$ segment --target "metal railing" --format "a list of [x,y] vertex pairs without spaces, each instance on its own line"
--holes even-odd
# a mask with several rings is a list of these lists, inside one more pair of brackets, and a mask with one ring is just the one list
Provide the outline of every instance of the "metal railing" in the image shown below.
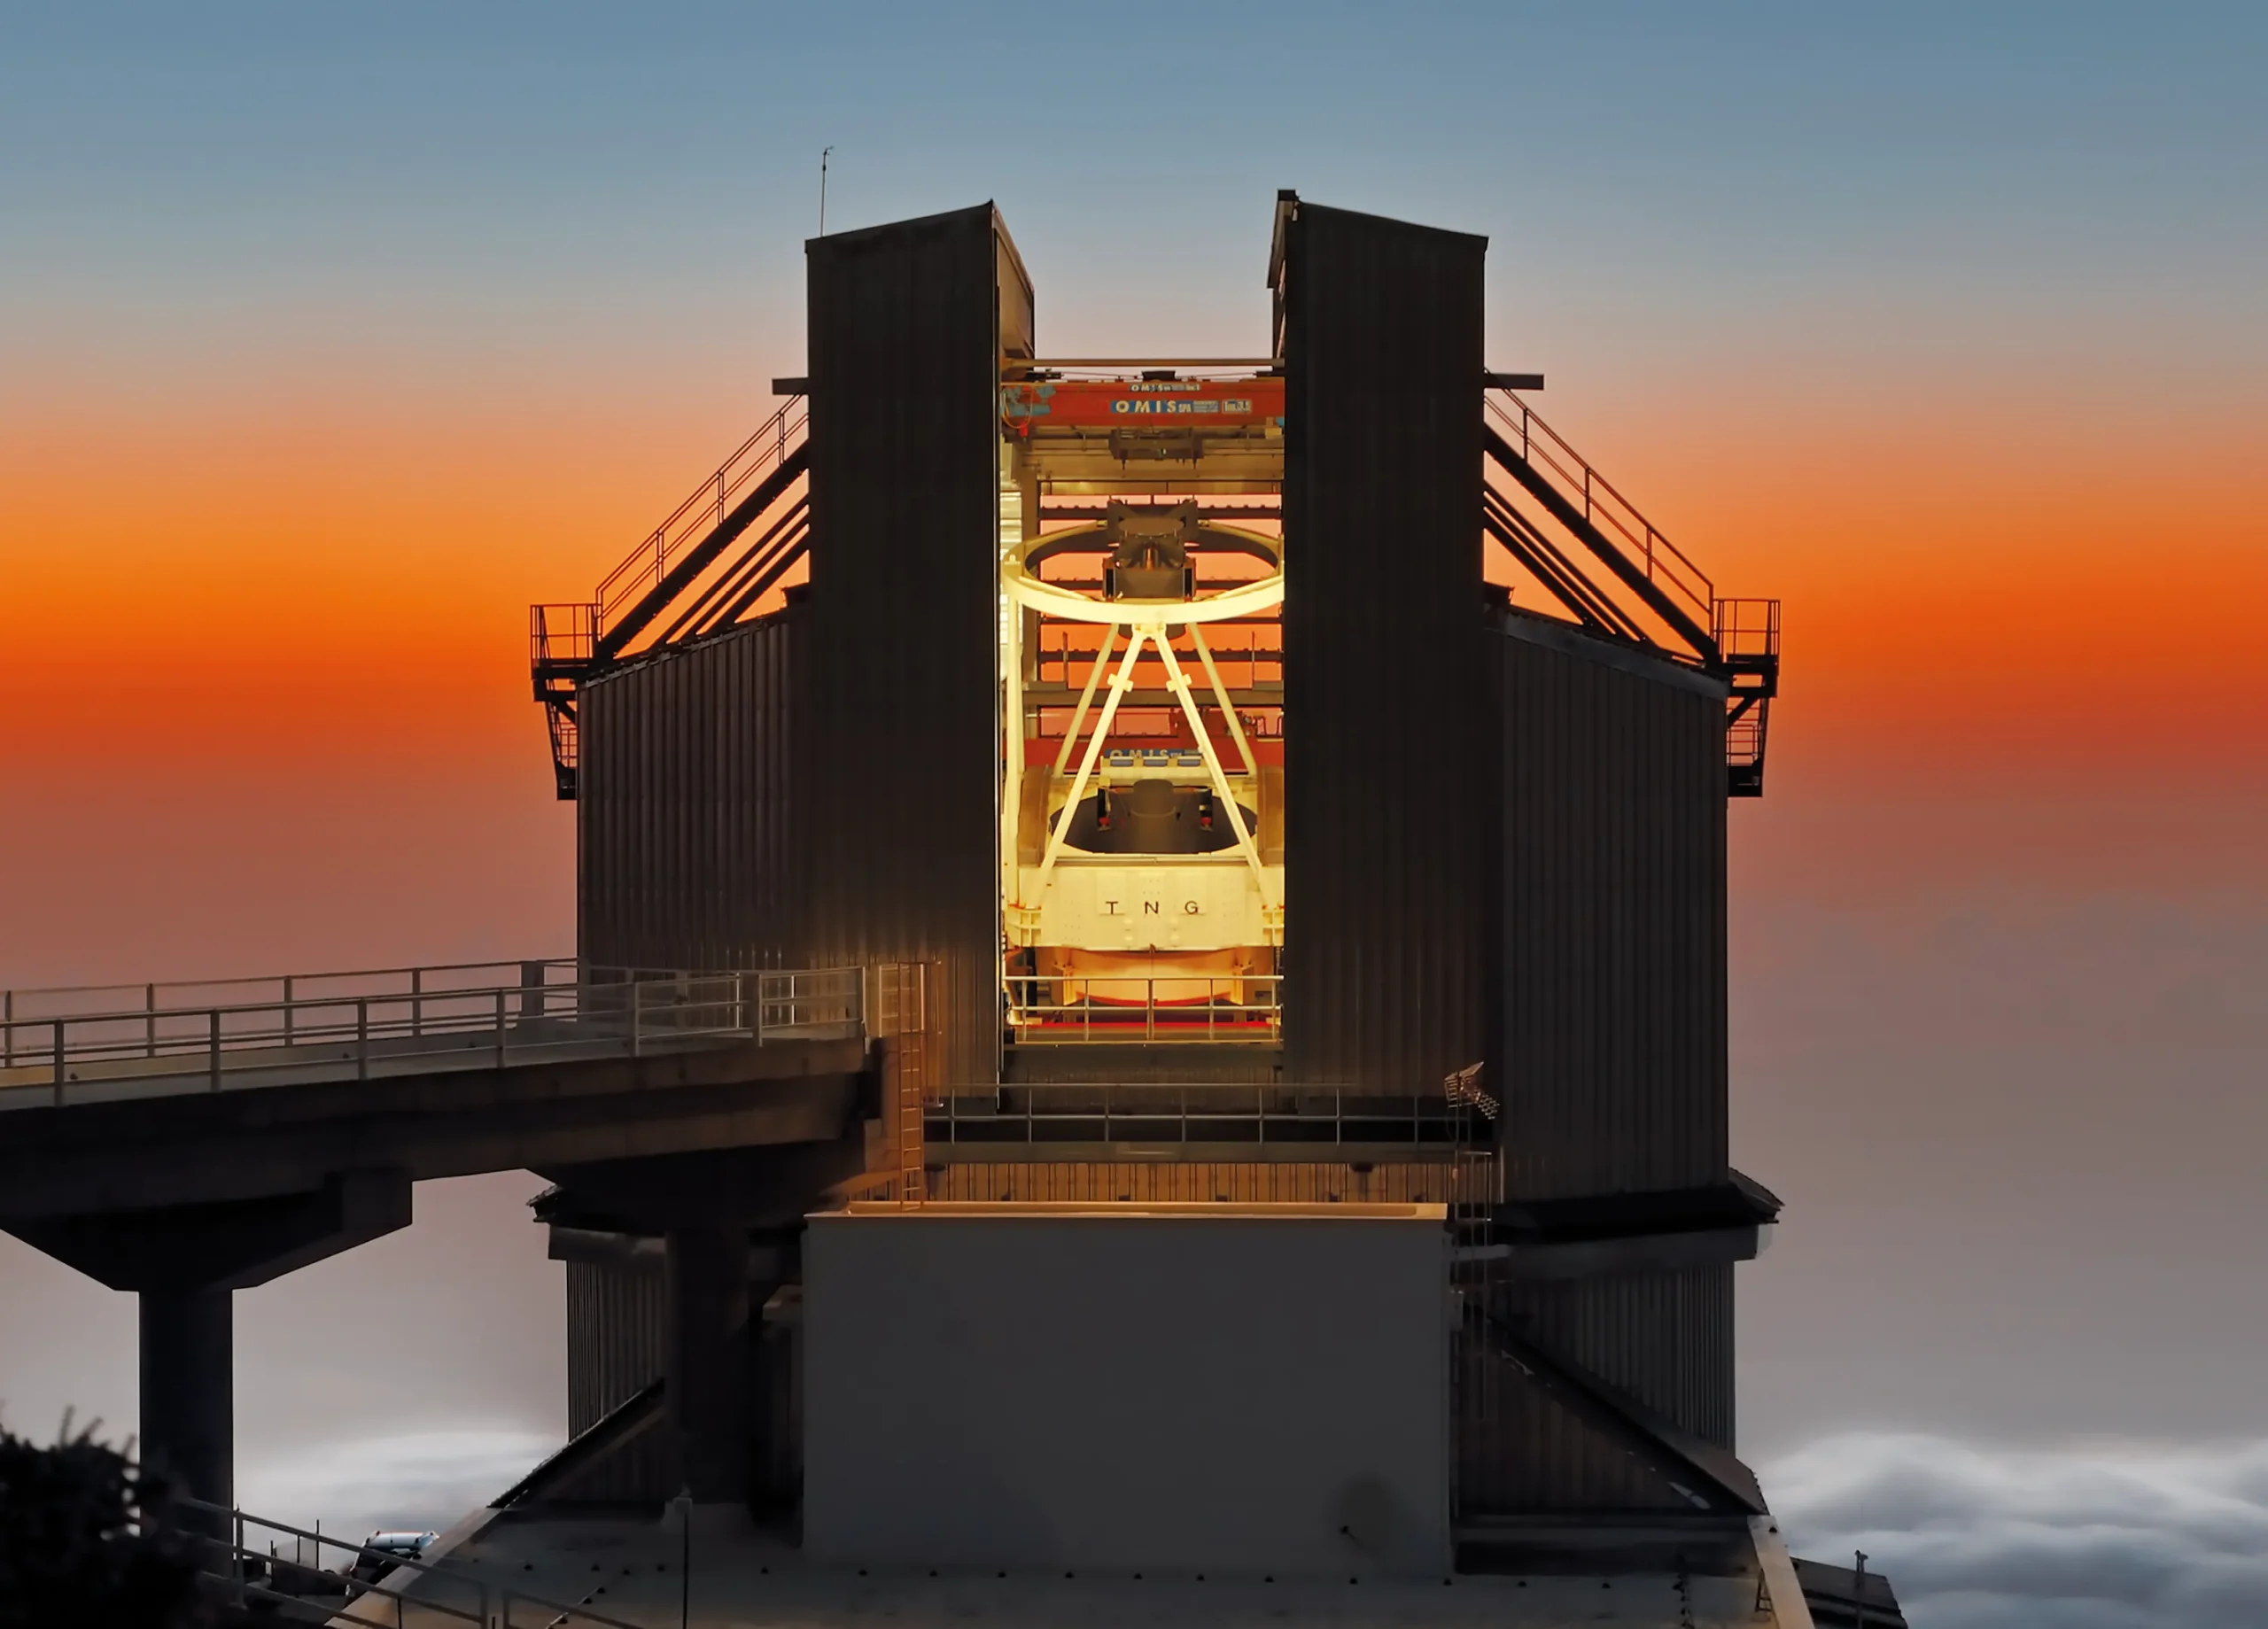
[[787,457],[795,436],[804,428],[808,416],[807,399],[795,396],[770,417],[602,581],[597,593],[597,624],[602,629],[664,580],[680,550],[710,533],[723,521],[738,494]]
[[1713,586],[1706,574],[1671,543],[1654,525],[1520,398],[1509,391],[1486,394],[1487,411],[1500,421],[1522,459],[1549,479],[1592,525],[1702,628],[1710,625],[1714,601]]
[[1029,975],[1008,975],[1006,1024],[1018,1043],[1150,1043],[1167,1042],[1271,1043],[1281,1040],[1281,975],[1160,974],[1152,976]]
[[[544,707],[557,797],[571,801],[578,795],[579,778],[579,725],[574,710],[579,689],[604,658],[618,655],[623,643],[635,640],[662,607],[654,601],[672,571],[700,557],[702,540],[716,536],[743,494],[768,478],[780,478],[809,420],[804,398],[796,396],[773,415],[607,575],[590,601],[535,604],[530,610],[531,671],[535,699]],[[809,528],[792,524],[805,509],[800,506],[778,521],[757,547],[757,560],[735,562],[710,581],[663,638],[673,640],[691,620],[704,632],[746,612],[800,555]],[[784,529],[790,535],[767,554]]]
[[571,796],[578,785],[579,768],[579,724],[577,717],[558,705],[547,705],[545,711],[547,729],[557,789],[563,797]]
[[595,967],[554,959],[165,984],[0,992],[0,1108],[342,1079],[599,1056],[630,1056],[706,1044],[852,1038],[865,1034],[868,972],[861,967],[705,972]]
[[1728,713],[1726,733],[1725,758],[1732,786],[1738,791],[1742,776],[1759,776],[1765,756],[1769,715],[1759,706],[1734,716]]
[[1127,1144],[1298,1145],[1304,1150],[1346,1144],[1452,1147],[1464,1141],[1463,1111],[1435,1089],[1398,1092],[1339,1085],[1138,1082],[1019,1085],[945,1093],[928,1108],[926,1135],[930,1144]]
[[553,602],[530,605],[530,636],[532,664],[540,678],[547,668],[585,666],[594,660],[599,631],[600,606],[595,602]]
[[1777,598],[1720,598],[1712,604],[1711,631],[1721,658],[1728,663],[1757,663],[1776,659],[1779,653],[1781,602]]
[[0,991],[0,1017],[25,1020],[140,1014],[146,1010],[292,1002],[297,999],[346,995],[438,995],[508,986],[517,989],[574,983],[580,964],[571,958],[548,958],[204,980],[34,988]]
[[[642,1625],[593,1610],[586,1603],[569,1604],[455,1568],[361,1545],[185,1496],[172,1502],[183,1511],[203,1513],[217,1527],[225,1521],[227,1538],[218,1538],[196,1517],[174,1524],[198,1552],[199,1570],[238,1608],[275,1612],[322,1600],[323,1621],[366,1625],[368,1629],[400,1629],[413,1612],[422,1624],[463,1623],[482,1629],[574,1629],[574,1625],[595,1625],[599,1629],[645,1629]],[[268,1544],[270,1532],[293,1540],[291,1561],[259,1552],[252,1540]],[[325,1548],[351,1553],[350,1571],[335,1572],[322,1566]],[[367,1579],[354,1576],[351,1569],[368,1564],[375,1576]],[[346,1598],[335,1610],[327,1602],[334,1595]],[[302,1546],[314,1545],[311,1564]]]

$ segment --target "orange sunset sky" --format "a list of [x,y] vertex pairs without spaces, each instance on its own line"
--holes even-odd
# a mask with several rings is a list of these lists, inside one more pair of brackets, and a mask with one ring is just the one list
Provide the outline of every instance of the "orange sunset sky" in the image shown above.
[[[579,595],[768,409],[764,380],[801,364],[788,278],[774,306],[745,318],[729,372],[697,335],[641,356],[589,357],[580,340],[528,370],[482,354],[414,357],[343,337],[313,364],[278,344],[234,354],[211,376],[137,381],[122,357],[56,356],[40,389],[14,376],[0,407],[12,636],[2,651],[11,905],[0,972],[12,983],[127,978],[565,945],[570,813],[548,803],[539,718],[524,692],[524,604]],[[2019,848],[1931,841],[1928,865],[2059,876],[2066,867],[2257,880],[2258,742],[2268,736],[2268,642],[2254,625],[2268,590],[2268,466],[2248,455],[2260,386],[2175,357],[2156,378],[2095,381],[2085,358],[1858,367],[1825,379],[1801,357],[1586,358],[1581,344],[1496,316],[1498,361],[1551,360],[1544,412],[1729,592],[1778,593],[1785,603],[1788,676],[1767,801],[1735,811],[1739,855],[1850,885],[1908,859],[1875,827],[1889,811],[1915,840],[1949,810],[2039,802]],[[1045,218],[1021,225],[1044,302],[1082,316],[1075,269],[1055,273]],[[1091,316],[1053,344],[1171,349],[1172,327],[1114,333]],[[1192,327],[1258,326],[1262,301],[1247,291],[1242,314],[1206,313]],[[796,227],[787,221],[773,256],[792,268]],[[1496,249],[1499,279],[1518,279],[1512,252]],[[1253,258],[1233,240],[1218,247],[1231,268]]]

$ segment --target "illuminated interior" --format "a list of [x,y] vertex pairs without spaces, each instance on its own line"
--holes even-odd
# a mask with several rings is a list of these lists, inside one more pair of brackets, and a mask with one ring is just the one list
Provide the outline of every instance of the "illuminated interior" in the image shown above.
[[1000,503],[1003,985],[1012,1034],[1019,1043],[1274,1040],[1285,920],[1281,524],[1284,385],[1280,371],[1161,364],[1134,368],[1015,363],[1004,387]]

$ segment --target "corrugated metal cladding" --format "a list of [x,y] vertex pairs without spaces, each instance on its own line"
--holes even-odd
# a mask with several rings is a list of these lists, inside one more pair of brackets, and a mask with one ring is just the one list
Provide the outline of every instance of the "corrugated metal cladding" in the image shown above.
[[819,960],[928,960],[934,1066],[939,1085],[997,1082],[1000,1042],[996,838],[999,757],[996,669],[999,332],[1030,335],[1030,299],[996,212],[988,205],[808,243],[812,549],[807,707],[796,786],[810,834],[805,943]]
[[1457,1503],[1460,1522],[1491,1517],[1650,1511],[1690,1515],[1691,1503],[1614,1431],[1571,1410],[1549,1391],[1529,1383],[1522,1368],[1506,1354],[1480,1341],[1459,1342]]
[[1734,1447],[1735,1423],[1733,1267],[1728,1263],[1658,1272],[1504,1286],[1503,1304],[1511,1321],[1549,1353],[1579,1365],[1693,1434],[1728,1449]]
[[1301,203],[1288,223],[1282,271],[1287,397],[1285,490],[1286,932],[1285,1037],[1292,1079],[1405,1088],[1482,1058],[1488,1032],[1494,756],[1489,755],[1481,577],[1481,415],[1484,239]]
[[1446,1163],[1399,1162],[1363,1167],[1343,1164],[1243,1161],[1056,1162],[1029,1160],[996,1162],[957,1161],[930,1167],[928,1175],[929,1196],[946,1200],[1029,1202],[1347,1203],[1446,1203],[1453,1197],[1455,1170]]
[[1032,1045],[1015,1049],[1006,1059],[1003,1079],[1016,1083],[1274,1083],[1284,1079],[1283,1054],[1278,1047],[1256,1045]]
[[1503,737],[1503,1036],[1494,1089],[1503,1100],[1508,1195],[1514,1199],[1697,1187],[1728,1179],[1726,838],[1722,687],[1702,675],[1537,619],[1511,614],[1498,645]]
[[798,608],[607,673],[584,688],[580,703],[582,765],[579,799],[579,943],[585,961],[598,966],[702,969],[777,965],[795,949],[786,939],[799,870],[793,860],[791,767]]
[[673,1440],[664,1425],[664,1411],[656,1405],[647,1420],[602,1456],[566,1474],[543,1495],[548,1502],[594,1504],[659,1504],[683,1485]]
[[666,1315],[664,1279],[658,1262],[648,1268],[570,1261],[565,1263],[567,1296],[569,1430],[571,1439],[586,1430],[664,1373]]

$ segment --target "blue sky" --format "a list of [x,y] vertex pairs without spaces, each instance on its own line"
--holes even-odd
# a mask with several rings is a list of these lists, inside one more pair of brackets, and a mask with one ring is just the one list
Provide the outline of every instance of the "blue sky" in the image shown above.
[[2257,315],[2263,212],[2233,206],[2263,172],[2268,26],[2258,8],[1653,6],[1244,7],[1186,13],[1049,7],[229,6],[89,7],[11,12],[0,24],[0,194],[8,217],[0,334],[55,323],[214,345],[311,303],[331,322],[351,295],[377,330],[478,344],[594,302],[665,325],[792,309],[799,236],[816,224],[818,151],[832,144],[831,217],[845,227],[992,195],[1036,242],[1049,321],[1067,342],[1094,328],[1249,326],[1263,302],[1251,221],[1279,185],[1417,219],[1490,225],[1501,345],[1548,354],[1569,310],[1637,344],[1697,344],[1694,316],[1761,337],[1787,306],[1852,300],[1899,311],[1966,309],[1960,345],[2047,346],[2082,316],[2133,351],[2202,343],[2197,308],[2232,300]]

